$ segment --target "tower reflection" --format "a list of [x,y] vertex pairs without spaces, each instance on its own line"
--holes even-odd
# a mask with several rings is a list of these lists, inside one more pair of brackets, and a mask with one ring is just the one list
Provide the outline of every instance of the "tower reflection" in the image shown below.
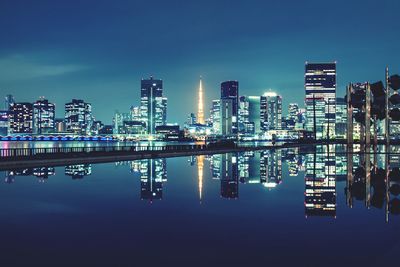
[[322,146],[320,147],[316,147],[313,153],[306,156],[305,189],[305,216],[336,216],[336,180],[335,176],[336,172],[335,163],[335,154],[333,146]]
[[148,159],[144,160],[140,160],[140,170],[141,192],[141,200],[147,200],[151,201],[155,200],[159,200],[163,198],[163,182],[167,182],[166,159]]

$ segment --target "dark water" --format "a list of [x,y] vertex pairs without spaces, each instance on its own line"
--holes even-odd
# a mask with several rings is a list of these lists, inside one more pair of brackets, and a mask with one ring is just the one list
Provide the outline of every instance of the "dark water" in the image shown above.
[[[399,166],[397,154],[390,157],[390,168],[394,170],[390,182],[386,184],[384,172],[386,161],[385,155],[374,156],[356,155],[352,157],[353,175],[347,176],[347,156],[340,153],[340,149],[321,147],[314,154],[296,149],[194,157],[146,160],[129,162],[4,171],[4,182],[0,183],[0,266],[233,266],[379,266],[383,264],[397,265],[400,259],[400,221],[396,171]],[[365,174],[365,166],[373,172],[371,176]],[[372,161],[370,168],[363,163]]]

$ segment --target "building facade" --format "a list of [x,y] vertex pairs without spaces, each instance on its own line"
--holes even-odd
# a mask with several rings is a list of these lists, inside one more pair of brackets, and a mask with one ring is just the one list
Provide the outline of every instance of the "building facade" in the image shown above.
[[[316,131],[316,138],[320,138],[335,137],[336,107],[336,62],[330,63],[310,63],[306,62],[305,69],[305,98],[307,115],[306,130],[310,131],[321,130],[322,128],[322,133]],[[319,102],[322,101],[325,103],[324,120],[320,120],[314,117],[313,107],[315,98],[317,98]],[[314,121],[317,123],[315,128]]]
[[[221,83],[221,105],[223,100],[231,100],[232,104],[232,119],[231,117],[232,123],[232,129],[228,132],[231,132],[231,134],[237,134],[238,132],[238,119],[239,97],[239,85],[238,81],[226,81]],[[224,102],[227,103],[227,101]]]
[[33,105],[33,121],[34,119],[33,126],[33,132],[36,134],[43,134],[50,133],[54,132],[55,128],[55,104],[51,103],[46,99],[41,99],[37,100]]
[[155,134],[155,127],[166,124],[167,108],[167,98],[163,97],[163,84],[162,80],[151,77],[148,79],[141,79],[141,99],[140,114],[141,119],[146,125],[146,130],[147,134]]
[[11,134],[32,134],[33,132],[33,104],[31,103],[14,103],[10,105],[9,120],[9,130]]
[[260,125],[263,132],[271,130],[280,130],[282,125],[282,97],[273,92],[269,92],[260,97],[260,114],[261,120]]
[[90,130],[92,127],[93,118],[92,113],[92,107],[90,103],[87,103],[82,100],[74,99],[70,102],[65,104],[65,118],[66,128],[67,132],[86,135],[90,134]]

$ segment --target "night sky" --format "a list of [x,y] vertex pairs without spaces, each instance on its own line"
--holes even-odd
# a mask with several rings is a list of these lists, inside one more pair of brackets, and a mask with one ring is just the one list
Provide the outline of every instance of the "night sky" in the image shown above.
[[338,96],[343,95],[345,86],[348,82],[383,80],[386,65],[392,68],[392,73],[400,71],[400,41],[399,20],[400,0],[327,1],[289,0],[269,1],[222,1],[214,0],[192,1],[150,1],[71,1],[34,1],[0,0],[0,95],[13,94],[17,101],[33,102],[41,95],[56,103],[58,117],[63,117],[64,103],[74,98],[80,98],[92,103],[95,117],[110,124],[114,111],[128,112],[131,105],[139,105],[140,89],[140,79],[151,75],[164,80],[164,93],[168,98],[168,121],[181,123],[186,120],[187,114],[195,111],[197,89],[199,76],[203,75],[207,116],[211,100],[219,97],[220,82],[224,80],[239,80],[240,95],[259,95],[271,89],[282,95],[285,108],[290,101],[304,104],[304,61],[338,61]]

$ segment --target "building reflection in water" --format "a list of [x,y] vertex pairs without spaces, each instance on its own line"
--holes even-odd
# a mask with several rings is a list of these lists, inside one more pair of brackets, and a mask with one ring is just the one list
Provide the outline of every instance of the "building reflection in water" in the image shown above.
[[270,188],[274,188],[282,182],[282,150],[270,150],[261,152],[260,159],[260,181],[265,187]]
[[35,168],[31,168],[16,170],[10,170],[5,172],[5,182],[8,183],[14,183],[17,176],[33,176],[37,177],[39,182],[43,182],[49,178],[50,176],[54,176],[55,174],[55,168],[53,167],[37,167]]
[[306,158],[305,187],[305,216],[331,216],[336,217],[336,179],[335,153],[334,146],[326,146],[316,147],[314,153],[307,154]]
[[239,197],[238,170],[238,162],[237,155],[232,153],[224,154],[220,155],[219,168],[219,174],[221,185],[220,191],[221,197],[229,199],[236,199]]
[[90,164],[80,164],[76,165],[70,165],[65,167],[65,175],[67,176],[71,176],[73,180],[74,179],[82,179],[86,176],[88,176],[92,174],[92,165]]
[[[400,215],[400,167],[399,146],[391,146],[390,154],[386,153],[374,154],[369,153],[369,147],[356,148],[354,153],[347,154],[347,178],[345,191],[347,204],[351,209],[358,202],[362,202],[368,210],[369,208],[385,209],[385,219],[388,223],[390,215]],[[353,147],[349,150],[353,152]],[[387,152],[382,149],[381,152]]]
[[147,200],[151,201],[155,200],[159,200],[163,198],[163,182],[166,182],[167,180],[166,159],[147,159],[141,160],[136,162],[140,162],[140,170],[141,192],[141,200]]

